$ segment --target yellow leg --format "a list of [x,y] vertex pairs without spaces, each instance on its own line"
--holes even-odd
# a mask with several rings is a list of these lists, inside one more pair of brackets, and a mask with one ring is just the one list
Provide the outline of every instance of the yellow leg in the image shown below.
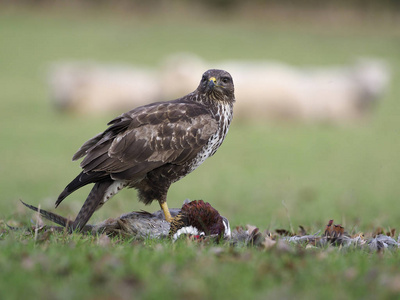
[[164,213],[166,221],[169,222],[173,221],[172,220],[172,218],[170,212],[168,208],[167,202],[163,202],[161,203],[160,201],[160,206]]

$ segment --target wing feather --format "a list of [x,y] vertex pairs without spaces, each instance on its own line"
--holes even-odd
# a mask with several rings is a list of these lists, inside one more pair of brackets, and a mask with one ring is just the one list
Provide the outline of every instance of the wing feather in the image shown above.
[[182,164],[195,157],[208,141],[211,135],[218,130],[217,122],[211,115],[205,107],[198,103],[192,102],[173,101],[156,103],[138,108],[122,115],[109,122],[109,128],[104,132],[87,141],[72,158],[76,159],[84,157],[81,166],[85,172],[106,172],[110,174],[119,174],[118,178],[123,175],[132,178],[136,174],[143,174],[168,163],[173,164]]

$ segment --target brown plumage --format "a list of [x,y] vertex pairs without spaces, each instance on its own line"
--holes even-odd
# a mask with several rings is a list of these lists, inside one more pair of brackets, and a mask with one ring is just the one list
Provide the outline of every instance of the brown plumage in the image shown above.
[[149,204],[154,200],[158,200],[168,222],[172,220],[166,205],[167,193],[171,184],[177,181],[198,167],[208,157],[214,154],[225,138],[232,119],[234,98],[234,87],[232,79],[227,71],[212,69],[205,72],[197,89],[193,92],[177,100],[155,103],[139,107],[121,115],[108,123],[108,129],[84,143],[73,157],[73,161],[85,157],[80,164],[83,170],[63,191],[56,202],[56,207],[72,192],[89,183],[95,183],[78,215],[70,228],[79,230],[83,228],[94,212],[121,189],[125,187],[137,189],[140,201]]
[[169,236],[176,240],[181,234],[187,234],[197,236],[215,236],[219,238],[225,237],[226,238],[231,238],[231,233],[229,223],[227,219],[219,214],[219,212],[208,203],[206,203],[202,200],[194,200],[183,205],[180,211],[172,221],[170,227]]

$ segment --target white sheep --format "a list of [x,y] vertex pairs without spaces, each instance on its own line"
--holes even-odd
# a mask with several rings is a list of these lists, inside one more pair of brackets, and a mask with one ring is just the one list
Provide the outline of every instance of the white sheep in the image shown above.
[[54,64],[51,69],[49,76],[49,81],[51,97],[57,108],[85,114],[96,114],[110,112],[122,111],[152,102],[160,98],[160,85],[157,73],[153,70],[143,68],[113,65],[100,65],[92,63],[80,63],[64,63]]
[[153,69],[113,65],[102,65],[91,63],[73,63],[55,64],[51,70],[49,80],[52,98],[58,108],[85,113],[97,114],[105,112],[121,112],[145,104],[161,100],[172,100],[193,91],[198,85],[198,77],[207,69],[214,68],[225,69],[233,76],[236,96],[235,119],[263,121],[274,119],[299,120],[305,122],[319,122],[344,123],[362,118],[372,110],[373,105],[383,94],[389,82],[390,74],[387,65],[381,61],[372,59],[362,59],[350,66],[307,68],[294,67],[286,64],[267,61],[233,61],[207,62],[192,54],[176,54],[167,58],[159,69]]

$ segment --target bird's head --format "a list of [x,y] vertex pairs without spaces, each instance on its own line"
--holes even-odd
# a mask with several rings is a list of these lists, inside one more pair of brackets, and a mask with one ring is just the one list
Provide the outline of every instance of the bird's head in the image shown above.
[[206,203],[202,200],[195,200],[183,205],[180,213],[172,220],[170,228],[169,236],[175,240],[182,235],[190,235],[196,237],[215,236],[219,238],[231,238],[231,232],[229,222],[226,218],[221,216],[217,210],[212,207],[209,203]]
[[235,97],[234,96],[234,87],[233,80],[230,74],[224,70],[214,69],[210,69],[204,73],[201,80],[197,90],[200,94],[206,95],[213,100],[222,101],[234,102]]

